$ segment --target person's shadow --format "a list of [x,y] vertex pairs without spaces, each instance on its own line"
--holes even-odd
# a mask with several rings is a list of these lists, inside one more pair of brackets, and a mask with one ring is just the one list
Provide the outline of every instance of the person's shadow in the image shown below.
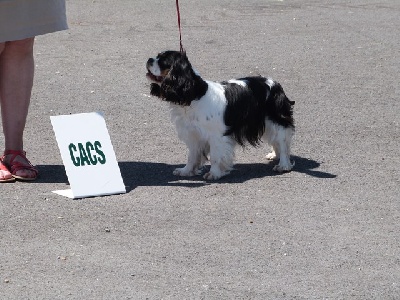
[[[133,161],[129,162],[119,162],[120,171],[128,193],[139,186],[175,186],[198,187],[213,183],[242,183],[255,178],[260,178],[272,176],[282,176],[271,169],[276,162],[256,163],[246,164],[236,164],[233,171],[229,175],[218,180],[210,182],[203,179],[200,175],[188,178],[174,176],[172,173],[174,169],[184,165],[170,165],[162,163],[150,162],[137,162]],[[40,176],[34,183],[63,183],[68,184],[68,179],[63,165],[37,165]],[[311,159],[304,158],[297,156],[293,156],[290,158],[296,162],[292,172],[299,172],[317,178],[335,178],[338,176],[333,174],[316,170],[320,165],[320,163]],[[206,171],[210,166],[205,166]]]

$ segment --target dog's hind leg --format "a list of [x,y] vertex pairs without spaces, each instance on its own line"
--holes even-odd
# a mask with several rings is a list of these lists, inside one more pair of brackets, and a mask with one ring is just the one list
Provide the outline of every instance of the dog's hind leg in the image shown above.
[[279,147],[275,144],[271,146],[273,147],[272,148],[271,152],[266,155],[266,158],[269,160],[274,160],[278,158],[279,158],[280,155],[279,151]]
[[291,141],[294,133],[294,129],[290,127],[285,128],[285,127],[278,125],[276,129],[277,129],[276,135],[273,144],[277,149],[273,151],[277,154],[279,153],[279,163],[273,169],[274,171],[279,172],[288,172],[293,168],[294,164],[290,162],[290,155]]

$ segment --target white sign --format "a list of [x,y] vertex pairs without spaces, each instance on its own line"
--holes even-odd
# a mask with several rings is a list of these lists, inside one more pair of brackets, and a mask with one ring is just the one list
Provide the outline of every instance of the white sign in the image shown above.
[[53,192],[74,199],[96,196],[126,193],[125,187],[109,135],[104,118],[100,113],[82,113],[82,114],[51,116],[50,118],[71,188],[70,190],[55,191]]

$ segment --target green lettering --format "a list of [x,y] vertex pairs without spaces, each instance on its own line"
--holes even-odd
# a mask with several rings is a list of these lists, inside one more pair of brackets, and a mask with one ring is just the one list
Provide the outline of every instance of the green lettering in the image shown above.
[[90,164],[90,162],[86,152],[82,144],[83,143],[78,143],[78,146],[80,154],[81,162],[81,166],[84,166],[86,162],[89,166]]
[[75,166],[79,167],[80,165],[80,161],[79,157],[75,157],[74,154],[75,151],[77,151],[76,146],[72,143],[71,143],[68,148],[69,148],[70,156],[72,161]]
[[98,158],[98,162],[102,164],[105,164],[106,162],[106,158],[104,152],[99,149],[102,147],[100,142],[99,141],[95,141],[94,144],[95,149],[96,153],[101,157]]
[[96,165],[98,161],[97,162],[97,158],[95,154],[92,158],[91,151],[95,150],[94,149],[94,147],[91,142],[87,142],[86,145],[86,150],[90,161],[92,165]]

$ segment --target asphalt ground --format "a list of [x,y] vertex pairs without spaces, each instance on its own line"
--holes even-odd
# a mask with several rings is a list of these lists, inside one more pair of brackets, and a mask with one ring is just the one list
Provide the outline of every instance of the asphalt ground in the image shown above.
[[[186,162],[186,148],[178,139],[169,118],[167,105],[149,96],[149,85],[145,77],[145,61],[160,51],[179,48],[175,1],[89,0],[67,0],[69,31],[37,37],[35,51],[36,75],[25,138],[25,148],[31,161],[38,166],[41,176],[35,183],[0,184],[0,299],[342,299],[400,299],[400,245],[399,80],[400,2],[396,0],[365,1],[323,0],[268,1],[264,0],[181,0],[183,44],[195,68],[207,79],[220,81],[241,76],[264,74],[280,82],[291,99],[295,101],[296,135],[292,151],[296,166],[291,173],[279,175],[272,172],[273,165],[265,160],[266,147],[237,149],[236,168],[229,176],[216,182],[206,182],[200,177],[183,180],[172,175],[173,168]],[[73,200],[56,195],[50,191],[68,188],[68,182],[50,122],[50,115],[103,111],[128,193],[121,195]],[[4,140],[0,139],[0,148],[4,148]]]

